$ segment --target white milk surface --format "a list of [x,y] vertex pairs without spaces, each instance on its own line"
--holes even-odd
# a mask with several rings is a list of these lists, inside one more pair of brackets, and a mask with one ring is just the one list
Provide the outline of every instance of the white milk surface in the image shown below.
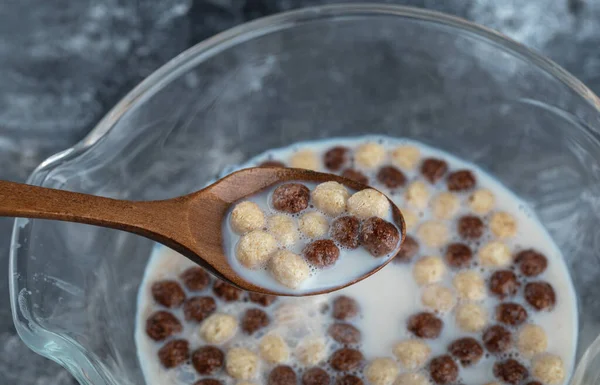
[[[354,298],[360,304],[360,317],[352,322],[362,333],[361,350],[367,361],[377,357],[393,357],[392,345],[410,336],[405,327],[408,317],[426,309],[420,302],[421,290],[412,277],[412,264],[391,263],[375,275],[340,291],[323,295],[299,298],[280,297],[267,311],[272,321],[266,332],[276,331],[282,335],[292,350],[304,338],[326,335],[327,328],[333,323],[331,316],[320,311],[331,299],[343,294]],[[517,218],[518,234],[506,243],[514,251],[533,247],[548,257],[548,269],[536,278],[551,283],[556,293],[556,305],[551,312],[536,312],[528,307],[528,322],[540,325],[548,335],[548,352],[562,357],[567,374],[566,384],[573,369],[577,336],[577,304],[575,292],[565,263],[560,251],[527,205],[508,190],[498,181],[474,165],[461,160],[449,154],[412,141],[382,137],[348,138],[297,144],[288,148],[275,150],[257,157],[243,166],[249,167],[268,159],[287,160],[293,151],[307,147],[320,154],[336,144],[353,148],[366,141],[378,141],[390,150],[401,144],[411,144],[420,147],[422,157],[437,157],[447,160],[450,170],[468,168],[476,174],[478,186],[490,189],[496,196],[496,210],[507,211]],[[200,378],[189,364],[172,370],[164,370],[157,358],[157,352],[161,345],[150,339],[145,332],[145,323],[148,316],[159,308],[152,299],[150,288],[154,281],[170,278],[174,279],[193,262],[162,246],[157,246],[148,264],[138,296],[137,325],[135,337],[139,359],[148,385],[192,384]],[[472,336],[481,341],[481,333],[467,333],[459,330],[454,324],[454,311],[439,316],[445,323],[440,337],[434,340],[426,340],[435,355],[446,352],[448,343],[458,338]],[[459,382],[468,385],[481,385],[495,380],[491,369],[496,358],[484,356],[481,361],[470,368],[461,368]],[[220,346],[225,352],[229,347],[242,345],[255,348],[264,332],[249,337],[239,331],[233,339]],[[176,337],[189,339],[191,352],[204,344],[198,334],[198,325],[184,323],[184,332]],[[239,317],[248,307],[257,307],[249,302],[227,303],[218,300],[218,310]],[[390,196],[400,208],[404,207],[403,194],[393,194],[373,181],[374,177],[365,172],[370,177],[372,185]],[[483,302],[492,318],[499,300],[489,295]],[[263,361],[260,376],[253,382],[263,385],[270,366]],[[441,255],[442,250],[427,248],[421,243],[419,255]],[[237,384],[223,372],[214,377],[229,385]],[[441,283],[450,287],[454,273],[450,270]],[[523,302],[522,290],[510,301]],[[420,213],[422,221],[428,219],[428,210]],[[409,182],[415,178],[415,172],[406,174]],[[172,312],[183,321],[181,309]],[[464,203],[458,216],[469,211]],[[466,202],[467,194],[458,194],[462,203]],[[331,342],[329,348],[336,349],[337,343]],[[481,270],[485,279],[489,276],[489,272]],[[300,367],[291,360],[290,365]],[[525,365],[530,361],[520,359]],[[454,235],[450,242],[458,238]],[[490,317],[490,324],[495,323]]]

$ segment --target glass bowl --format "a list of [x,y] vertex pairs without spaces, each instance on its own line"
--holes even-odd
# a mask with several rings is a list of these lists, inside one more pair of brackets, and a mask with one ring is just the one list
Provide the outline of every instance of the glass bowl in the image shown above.
[[[128,94],[81,143],[45,161],[28,180],[32,184],[125,199],[145,200],[169,198],[197,190],[224,169],[268,149],[304,140],[374,133],[412,138],[451,152],[490,171],[531,205],[564,253],[578,293],[580,328],[577,354],[580,359],[600,331],[600,302],[596,293],[600,274],[598,252],[600,245],[600,101],[591,91],[555,64],[501,35],[456,18],[424,10],[382,5],[341,5],[306,9],[257,20],[213,37],[176,57]],[[137,291],[153,242],[127,233],[84,225],[20,219],[15,224],[11,255],[11,297],[15,324],[21,338],[31,349],[63,365],[83,384],[140,384],[144,382],[135,350],[134,325]],[[575,381],[594,381],[599,372],[594,346],[581,361]]]

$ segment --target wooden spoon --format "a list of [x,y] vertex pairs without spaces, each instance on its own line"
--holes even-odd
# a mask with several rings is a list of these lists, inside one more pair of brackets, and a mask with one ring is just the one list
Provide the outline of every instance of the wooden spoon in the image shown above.
[[[154,201],[127,201],[4,181],[0,181],[0,216],[6,216],[47,219],[81,223],[122,230],[143,236],[163,244],[182,254],[218,277],[233,284],[241,289],[275,295],[295,295],[288,293],[280,293],[265,289],[240,277],[229,264],[223,250],[222,222],[232,204],[241,199],[282,182],[291,181],[318,182],[335,181],[357,191],[368,187],[352,180],[333,175],[300,169],[259,167],[237,171],[199,191],[173,199]],[[385,266],[383,264],[361,276],[335,288],[317,290],[308,294],[318,294],[337,290],[357,282],[373,274]],[[400,231],[404,242],[405,224],[399,209],[390,200],[394,220]]]

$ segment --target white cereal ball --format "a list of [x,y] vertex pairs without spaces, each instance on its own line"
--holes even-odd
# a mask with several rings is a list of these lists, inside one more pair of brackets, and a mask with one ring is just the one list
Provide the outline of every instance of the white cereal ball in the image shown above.
[[486,267],[504,267],[509,265],[512,261],[512,257],[508,246],[501,242],[497,241],[492,241],[483,246],[479,251],[479,258],[482,265]]
[[398,374],[398,368],[396,363],[393,359],[389,358],[376,358],[367,365],[364,372],[365,377],[371,385],[391,385]]
[[286,343],[282,337],[276,334],[270,334],[263,337],[259,345],[259,349],[261,357],[266,361],[270,363],[280,363],[289,360],[289,351],[288,347]]
[[376,167],[380,165],[384,162],[386,153],[385,148],[381,145],[374,143],[366,143],[359,146],[355,151],[355,161],[357,165],[368,168],[372,168]]
[[434,215],[437,219],[449,219],[453,217],[458,211],[460,206],[460,202],[457,196],[449,192],[442,192],[437,195],[432,199],[431,203],[432,211]]
[[294,303],[286,303],[284,302],[277,307],[274,311],[274,317],[277,324],[288,324],[290,328],[294,326],[291,325],[292,324],[296,323],[304,317],[305,311],[301,306]]
[[532,364],[532,372],[535,377],[545,384],[556,385],[562,383],[565,377],[565,369],[561,358],[553,354],[543,354],[534,358]]
[[244,201],[237,204],[231,212],[230,221],[231,226],[234,232],[238,234],[244,234],[250,231],[260,229],[265,225],[265,217],[263,212],[256,203],[248,201]]
[[248,380],[255,377],[259,364],[259,357],[253,352],[245,348],[236,347],[229,350],[226,355],[226,372],[232,377],[239,380]]
[[271,273],[278,282],[290,288],[296,288],[309,277],[309,266],[302,257],[287,250],[279,250],[272,258],[269,264]]
[[207,342],[218,344],[226,341],[233,337],[237,330],[238,324],[236,317],[229,315],[220,313],[216,313],[211,315],[203,321],[199,329],[200,336]]
[[422,292],[421,298],[423,305],[432,309],[438,312],[447,312],[453,309],[456,304],[456,299],[454,293],[451,289],[438,284],[432,284],[425,287]]
[[543,328],[537,325],[531,324],[525,324],[519,332],[517,342],[517,346],[521,354],[522,354],[526,357],[530,357],[543,352],[546,350],[548,345],[547,336]]
[[376,190],[370,189],[364,189],[352,195],[347,202],[348,212],[362,219],[366,219],[373,216],[382,217],[386,217],[390,209],[390,204],[386,196]]
[[255,383],[247,381],[241,381],[236,384],[238,385],[256,385]]
[[420,152],[419,148],[414,146],[408,145],[401,145],[393,150],[391,153],[392,162],[401,168],[409,170],[414,169],[420,158]]
[[468,202],[469,206],[473,212],[483,215],[488,213],[494,207],[495,203],[495,196],[490,190],[486,189],[479,189],[472,194],[469,198]]
[[393,385],[430,385],[430,382],[427,376],[422,373],[413,373],[407,372],[399,375]]
[[419,218],[417,214],[412,210],[407,208],[402,208],[400,210],[403,216],[407,230],[412,230],[417,224],[419,220]]
[[313,151],[309,150],[303,150],[297,152],[290,157],[289,163],[291,168],[298,168],[311,170],[318,171],[320,168],[320,162],[319,158]]
[[277,248],[277,242],[274,236],[264,231],[259,230],[255,230],[242,236],[239,241],[236,250],[236,256],[240,263],[247,268],[254,269],[264,264],[269,258],[270,254],[274,252]]
[[405,193],[405,198],[408,203],[415,207],[420,209],[424,209],[427,205],[429,198],[429,191],[427,186],[424,182],[420,181],[415,181],[407,186]]
[[506,212],[496,212],[491,216],[490,223],[490,228],[493,234],[502,239],[512,237],[516,234],[517,228],[517,224],[515,219],[510,213]]
[[487,325],[488,319],[488,313],[481,305],[473,303],[466,303],[458,306],[455,313],[456,321],[457,324],[461,330],[469,332],[479,332]]
[[457,293],[459,298],[466,300],[477,301],[484,299],[486,296],[486,291],[485,282],[482,276],[478,273],[474,271],[461,271],[454,276],[453,285]]
[[446,267],[442,259],[438,257],[427,256],[422,258],[415,263],[413,267],[413,276],[416,282],[420,285],[424,285],[437,282],[441,280],[446,271]]
[[405,370],[411,370],[417,369],[423,366],[428,359],[431,353],[431,349],[424,341],[416,339],[412,339],[398,342],[393,348],[393,352]]
[[269,217],[267,222],[267,226],[270,233],[275,237],[277,241],[284,246],[290,246],[294,244],[298,239],[299,235],[297,227],[294,222],[292,218],[285,215],[279,214]]
[[311,194],[312,200],[316,208],[328,215],[332,216],[336,216],[342,213],[346,210],[346,203],[350,195],[346,188],[341,183],[330,181],[317,185]]
[[296,352],[296,356],[300,362],[306,366],[311,366],[316,365],[323,361],[326,358],[327,350],[326,346],[324,342],[321,338],[310,338],[301,342],[298,346]]
[[317,238],[322,237],[328,233],[329,227],[328,219],[322,214],[318,212],[309,212],[302,215],[299,220],[299,228],[301,232],[305,235],[310,238]]
[[448,240],[449,236],[449,231],[447,226],[445,223],[431,220],[423,223],[419,227],[417,231],[417,235],[423,243],[431,247],[438,248],[446,244]]

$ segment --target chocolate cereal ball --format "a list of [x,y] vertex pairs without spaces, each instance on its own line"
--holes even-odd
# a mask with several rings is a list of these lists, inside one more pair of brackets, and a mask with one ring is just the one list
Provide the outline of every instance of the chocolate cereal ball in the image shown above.
[[271,258],[269,265],[270,271],[274,278],[280,283],[290,288],[297,288],[308,278],[310,270],[308,265],[302,257],[287,250],[280,250]]
[[511,333],[507,329],[499,325],[495,325],[488,328],[483,334],[482,340],[486,348],[489,352],[494,354],[506,352],[511,346],[512,344],[512,338]]
[[465,191],[474,188],[476,183],[476,179],[474,175],[471,171],[467,170],[458,170],[448,175],[447,182],[447,186],[448,190],[453,191]]
[[302,211],[308,207],[310,196],[310,191],[305,185],[298,183],[287,183],[282,185],[281,185],[274,190],[272,197],[272,205],[277,210],[293,214]]
[[309,150],[302,150],[297,152],[290,157],[289,163],[291,168],[298,168],[311,170],[318,171],[320,167],[320,161],[317,155],[313,151]]
[[479,260],[482,266],[487,267],[505,267],[511,264],[512,258],[510,251],[507,245],[502,242],[498,241],[492,241],[482,246],[479,250]]
[[379,166],[384,162],[386,155],[385,148],[381,145],[376,143],[366,143],[362,144],[356,148],[354,156],[356,164],[362,167],[367,168],[375,168]]
[[375,385],[391,385],[398,374],[398,368],[396,363],[393,359],[389,358],[376,358],[367,365],[364,371],[364,375],[370,384]]
[[349,157],[348,156],[349,148],[341,146],[337,146],[330,149],[326,152],[323,157],[323,163],[327,169],[333,171],[337,171],[341,169],[347,162]]
[[470,247],[462,243],[452,243],[447,246],[445,255],[445,259],[449,266],[456,268],[463,268],[469,266],[471,263],[473,255],[472,251]]
[[187,361],[189,357],[189,346],[188,341],[181,339],[177,339],[169,342],[159,349],[158,354],[159,359],[162,365],[167,369],[176,367]]
[[259,364],[259,357],[251,351],[245,348],[236,347],[229,350],[226,355],[226,370],[229,375],[235,379],[240,380],[249,380],[255,377]]
[[438,284],[431,284],[422,289],[421,300],[423,305],[439,313],[444,313],[453,309],[456,304],[456,298],[454,293],[451,289]]
[[270,321],[269,316],[263,310],[256,308],[249,308],[244,314],[241,320],[241,327],[243,331],[247,334],[252,335],[257,331],[269,325]]
[[517,223],[515,218],[511,214],[507,212],[500,211],[493,214],[490,219],[490,228],[493,234],[500,239],[504,239],[512,237],[516,235],[517,229]]
[[406,182],[406,178],[404,174],[394,166],[384,166],[379,169],[377,176],[377,180],[388,188],[392,189],[404,186]]
[[289,358],[289,349],[286,343],[282,337],[277,334],[267,334],[260,342],[259,347],[259,351],[262,358],[266,361],[270,363],[281,363],[287,361]]
[[477,214],[482,215],[486,214],[494,208],[495,204],[495,197],[492,191],[485,189],[480,189],[473,192],[468,199],[468,203],[471,210]]
[[457,380],[458,376],[459,369],[457,365],[450,355],[442,355],[434,358],[430,361],[429,368],[430,375],[433,381],[438,384],[446,384],[455,382]]
[[328,239],[313,241],[304,248],[303,253],[308,262],[316,267],[321,268],[332,266],[338,260],[340,253],[339,249],[334,242]]
[[496,308],[496,317],[497,321],[513,326],[518,326],[525,322],[527,318],[527,312],[524,307],[519,304],[515,303],[500,303]]
[[456,310],[455,317],[458,327],[462,330],[468,332],[479,332],[487,325],[488,319],[488,313],[481,305],[474,303],[465,303],[459,305]]
[[460,218],[457,223],[457,230],[460,236],[465,239],[470,240],[474,240],[478,239],[483,235],[484,229],[484,223],[479,217],[475,216],[468,215]]
[[390,204],[386,196],[376,190],[370,189],[364,189],[353,194],[347,201],[347,208],[349,213],[361,219],[366,219],[374,216],[379,217],[384,217],[390,212]]
[[360,244],[372,255],[375,257],[380,257],[391,253],[398,247],[401,235],[396,227],[389,222],[377,217],[371,217],[363,222],[360,232],[359,239]]
[[397,147],[391,151],[391,157],[393,164],[403,169],[410,170],[414,169],[420,159],[420,151],[418,147],[410,145],[402,145]]
[[431,353],[431,348],[423,341],[419,339],[410,339],[397,343],[393,348],[393,352],[396,357],[404,369],[409,370],[414,370],[422,367],[428,359]]
[[516,294],[518,290],[520,285],[517,278],[515,273],[510,270],[498,270],[493,273],[490,278],[489,285],[490,292],[501,298],[512,296]]
[[277,241],[274,236],[264,231],[256,230],[242,236],[239,241],[236,248],[236,256],[239,262],[245,267],[251,269],[255,269],[266,263],[270,256],[277,248]]
[[404,262],[409,262],[416,256],[419,251],[419,245],[417,241],[412,236],[406,235],[403,243],[401,244],[400,249],[393,261],[401,263]]
[[429,379],[423,374],[418,372],[414,373],[406,372],[399,375],[393,385],[430,385]]
[[216,280],[213,286],[213,291],[217,297],[226,302],[231,302],[236,301],[240,299],[242,295],[242,290],[227,283],[220,280]]
[[526,284],[524,291],[524,296],[527,302],[533,307],[537,310],[548,310],[553,308],[556,302],[556,295],[553,288],[549,283],[542,281],[538,281],[536,282],[531,282]]
[[286,215],[278,214],[279,215],[274,215],[268,218],[267,225],[269,231],[282,246],[291,246],[298,240],[299,236],[299,232],[294,220],[294,219]]
[[448,350],[452,356],[459,360],[464,367],[469,366],[476,363],[480,360],[483,355],[484,351],[482,347],[476,339],[471,337],[464,337],[454,341],[449,345]]
[[349,249],[356,249],[359,245],[359,236],[360,222],[355,216],[345,216],[335,219],[330,228],[330,237],[342,247]]
[[341,183],[331,181],[318,184],[311,194],[313,205],[327,215],[334,216],[340,215],[342,213],[346,210],[346,203],[350,195],[347,189]]
[[200,375],[210,375],[220,370],[223,366],[225,359],[224,353],[218,347],[207,345],[200,348],[193,352],[191,361],[194,368]]
[[441,159],[431,158],[427,158],[422,161],[421,167],[421,173],[424,177],[427,180],[431,183],[434,183],[441,179],[448,170],[448,165],[445,161]]
[[254,230],[258,230],[263,228],[265,224],[265,217],[263,212],[259,206],[256,203],[248,201],[244,201],[235,205],[230,216],[230,223],[232,230],[236,233],[241,235]]
[[299,229],[303,234],[309,238],[319,238],[324,236],[328,233],[329,229],[329,223],[326,217],[322,214],[318,212],[309,212],[302,215],[299,220]]
[[185,294],[183,290],[179,284],[175,281],[169,280],[162,280],[154,283],[151,288],[152,295],[155,301],[161,305],[170,308],[174,308],[178,307],[182,304],[185,299]]
[[420,312],[409,317],[407,324],[407,329],[416,336],[421,338],[432,339],[437,338],[440,334],[443,327],[443,321],[437,317],[433,314],[428,312]]
[[448,240],[449,236],[449,232],[447,227],[445,223],[440,221],[430,220],[432,221],[427,221],[421,224],[418,229],[417,234],[420,240],[428,246],[430,247],[437,248],[442,247]]
[[462,271],[456,274],[453,280],[453,285],[460,299],[472,301],[478,301],[484,299],[486,296],[485,283],[483,277],[478,272],[471,270],[466,271]]
[[362,380],[358,377],[354,375],[348,374],[347,374],[340,377],[336,380],[335,385],[362,385],[364,384]]
[[449,192],[441,192],[434,197],[431,202],[431,208],[434,215],[437,219],[449,219],[453,217],[458,211],[460,206],[460,202],[457,196]]
[[427,205],[429,198],[430,193],[427,185],[423,182],[418,180],[413,182],[408,185],[405,191],[405,199],[410,205],[419,209],[424,209]]
[[527,324],[522,327],[518,334],[517,341],[517,347],[520,353],[525,357],[532,357],[547,350],[548,343],[547,336],[543,328],[537,325],[531,324]]
[[334,340],[340,343],[345,345],[350,344],[358,344],[361,340],[361,332],[357,328],[350,324],[346,323],[333,323],[328,329],[328,335]]
[[547,258],[541,253],[533,249],[529,249],[521,251],[517,254],[515,258],[515,262],[519,265],[519,268],[522,274],[528,277],[533,277],[538,275],[542,273],[546,270],[548,263]]
[[148,318],[146,322],[146,334],[152,339],[156,341],[160,341],[165,339],[170,336],[181,332],[183,328],[179,320],[175,316],[168,312],[164,311],[157,311]]
[[223,385],[223,384],[220,380],[209,378],[203,378],[205,379],[198,380],[198,381],[193,384],[195,385]]
[[415,263],[413,267],[413,276],[415,280],[419,285],[423,285],[438,282],[440,281],[446,272],[446,268],[444,263],[441,258],[437,257],[427,256],[422,258]]
[[208,296],[204,296],[200,297],[193,297],[187,300],[184,304],[183,310],[186,321],[192,321],[201,322],[205,319],[215,311],[217,307],[216,302],[212,297]]
[[349,348],[341,348],[333,353],[330,358],[329,363],[333,370],[346,372],[359,369],[363,365],[364,358],[361,352],[355,349]]
[[359,171],[352,169],[347,169],[340,175],[343,177],[354,181],[364,185],[367,185],[369,181],[367,177],[362,173]]
[[268,377],[267,381],[267,385],[297,385],[297,377],[292,367],[285,365],[279,365],[272,369]]
[[324,360],[327,354],[327,348],[324,341],[320,338],[309,338],[300,342],[296,350],[296,356],[301,363],[308,366],[314,365],[318,364]]
[[498,378],[507,383],[515,385],[520,383],[527,378],[529,374],[527,369],[521,364],[517,361],[513,359],[507,359],[507,360],[495,363],[493,370],[494,376]]
[[335,298],[333,302],[333,308],[332,315],[334,319],[339,320],[349,320],[353,318],[358,315],[359,311],[359,307],[357,302],[353,299],[347,296],[342,295]]
[[189,290],[194,291],[200,291],[204,289],[209,285],[211,280],[209,274],[205,270],[200,267],[192,267],[185,270],[180,276],[180,277],[184,284]]
[[546,353],[535,357],[532,362],[532,372],[534,377],[546,384],[553,385],[558,385],[564,381],[566,373],[562,359],[557,355]]
[[204,320],[199,329],[200,336],[208,343],[219,344],[231,339],[236,333],[238,326],[238,322],[236,318],[230,315],[221,313],[214,313]]
[[302,376],[302,385],[329,385],[331,381],[329,374],[323,369],[318,367],[314,367],[305,371]]
[[277,298],[277,296],[262,294],[261,293],[249,292],[248,295],[249,300],[252,302],[260,305],[266,307],[270,306]]

